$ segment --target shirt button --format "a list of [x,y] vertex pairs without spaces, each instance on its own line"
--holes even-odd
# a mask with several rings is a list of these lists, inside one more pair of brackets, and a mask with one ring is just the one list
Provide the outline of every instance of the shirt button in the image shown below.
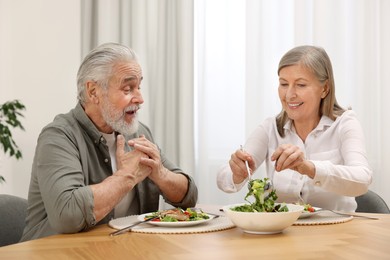
[[316,186],[320,186],[321,184],[321,182],[320,181],[316,181],[315,184]]
[[103,162],[108,163],[109,160],[107,158],[103,160],[105,161]]

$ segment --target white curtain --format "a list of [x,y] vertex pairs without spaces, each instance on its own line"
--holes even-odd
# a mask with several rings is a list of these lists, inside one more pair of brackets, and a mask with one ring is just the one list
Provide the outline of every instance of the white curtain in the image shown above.
[[[296,45],[305,44],[321,45],[327,50],[333,62],[338,100],[345,107],[350,106],[356,111],[364,128],[369,159],[375,174],[372,189],[382,195],[390,205],[390,191],[387,187],[390,182],[390,137],[389,133],[390,125],[387,103],[390,98],[390,88],[386,87],[390,66],[390,1],[386,0],[154,0],[83,0],[79,2],[42,0],[38,1],[0,1],[0,35],[2,39],[0,47],[2,69],[0,75],[3,101],[16,97],[26,101],[26,132],[16,134],[16,139],[23,151],[24,157],[22,162],[14,162],[4,157],[0,158],[0,169],[6,172],[7,185],[0,185],[0,191],[26,197],[36,138],[44,125],[51,121],[53,115],[69,110],[69,100],[75,100],[68,88],[73,85],[80,52],[82,58],[94,47],[104,42],[111,41],[123,43],[135,49],[140,57],[145,79],[142,86],[145,103],[141,111],[141,120],[150,126],[158,143],[170,158],[185,170],[194,174],[199,188],[200,202],[225,204],[242,200],[243,194],[225,194],[217,189],[215,179],[218,168],[229,160],[230,154],[242,144],[250,132],[267,117],[279,112],[280,106],[277,94],[277,65],[280,58],[286,51]],[[61,89],[61,99],[46,99],[36,102],[36,93],[52,93],[55,97]],[[31,84],[18,84],[19,74],[26,75]],[[50,72],[43,81],[36,67]],[[66,64],[64,70],[46,64]],[[26,35],[31,36],[27,46],[24,39]],[[24,60],[23,67],[15,61]],[[46,115],[38,118],[30,115]],[[49,114],[47,107],[53,107]],[[262,168],[257,176],[263,174]]]
[[[388,187],[390,180],[390,140],[387,102],[390,98],[390,91],[386,84],[390,68],[390,16],[390,1],[382,0],[298,0],[294,1],[276,0],[199,0],[195,2],[196,54],[196,120],[196,160],[201,202],[225,204],[236,202],[242,202],[246,189],[238,194],[225,194],[217,190],[215,182],[216,173],[221,164],[227,163],[232,152],[236,150],[254,128],[267,117],[272,116],[280,111],[280,105],[277,93],[278,80],[277,75],[277,67],[279,60],[284,53],[296,45],[312,44],[324,47],[332,60],[336,84],[336,93],[338,101],[343,107],[351,107],[356,111],[365,131],[368,156],[375,175],[371,188],[379,193],[390,205],[390,191]],[[257,176],[262,178],[264,171],[261,167]]]
[[[390,2],[385,0],[298,0],[294,1],[276,0],[200,0],[194,1],[164,0],[82,0],[82,56],[98,44],[109,41],[121,42],[134,48],[140,56],[145,78],[143,89],[145,101],[141,117],[152,129],[157,141],[168,156],[185,170],[194,174],[199,190],[199,202],[224,204],[232,202],[241,202],[246,190],[236,194],[225,194],[217,189],[215,179],[218,168],[229,160],[230,154],[242,144],[250,132],[264,119],[279,112],[280,106],[277,94],[277,65],[284,52],[297,45],[312,44],[324,47],[332,59],[336,81],[336,92],[339,103],[345,107],[352,107],[357,113],[365,131],[368,155],[375,174],[374,184],[370,187],[381,195],[390,203],[390,191],[385,184],[390,182],[390,160],[386,160],[390,150],[389,124],[386,113],[386,100],[390,99],[390,94],[385,85],[386,72],[390,71],[390,27]],[[263,175],[264,171],[261,167],[257,176]]]
[[144,80],[141,87],[145,102],[141,110],[141,121],[147,124],[151,129],[157,142],[169,159],[180,166],[185,172],[194,173],[194,167],[193,116],[193,57],[193,0],[83,0],[81,9],[82,25],[81,31],[82,35],[82,58],[92,49],[103,42],[118,42],[133,48],[138,54],[143,71]]

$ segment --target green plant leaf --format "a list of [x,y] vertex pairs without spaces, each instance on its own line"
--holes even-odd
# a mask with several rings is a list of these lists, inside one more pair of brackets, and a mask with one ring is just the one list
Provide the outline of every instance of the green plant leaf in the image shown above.
[[[24,130],[23,126],[19,119],[24,116],[21,111],[25,110],[25,106],[18,100],[13,100],[0,105],[0,142],[6,155],[7,151],[11,157],[15,156],[16,160],[22,158],[22,154],[19,148],[13,139],[12,134],[10,128],[18,128]],[[1,176],[0,176],[3,180],[5,179]]]

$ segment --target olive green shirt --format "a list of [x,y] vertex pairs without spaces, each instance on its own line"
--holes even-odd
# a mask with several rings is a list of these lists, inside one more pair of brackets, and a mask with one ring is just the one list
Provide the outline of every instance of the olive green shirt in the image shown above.
[[[44,127],[38,138],[32,169],[28,200],[28,213],[26,219],[26,224],[21,241],[25,241],[60,233],[74,233],[88,229],[98,224],[106,223],[115,216],[113,210],[97,224],[93,213],[94,203],[93,193],[89,185],[100,183],[112,173],[110,154],[104,138],[84,111],[81,105],[77,104],[69,113],[56,116],[53,122]],[[163,195],[159,189],[148,177],[147,178],[135,186],[136,194],[133,201],[138,207],[138,214],[157,211],[159,204],[159,196]],[[186,197],[179,203],[173,203],[164,198],[166,202],[175,207],[194,207],[197,201],[198,191],[193,178],[182,172],[182,170],[166,159],[160,150],[162,164],[172,172],[185,175],[189,181]],[[124,137],[128,140],[143,135],[153,143],[153,138],[151,132],[144,124],[140,123],[138,133]],[[126,144],[126,151],[132,149]]]

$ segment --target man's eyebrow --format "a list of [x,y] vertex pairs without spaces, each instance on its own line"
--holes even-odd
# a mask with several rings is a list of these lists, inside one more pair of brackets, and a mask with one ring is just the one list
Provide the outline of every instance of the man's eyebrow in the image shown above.
[[134,76],[130,77],[128,77],[123,79],[122,82],[123,83],[125,83],[138,79]]
[[[124,78],[122,82],[123,84],[127,84],[126,83],[139,79],[135,76],[131,76],[131,77]],[[141,77],[140,80],[141,82],[143,79],[143,77]]]

